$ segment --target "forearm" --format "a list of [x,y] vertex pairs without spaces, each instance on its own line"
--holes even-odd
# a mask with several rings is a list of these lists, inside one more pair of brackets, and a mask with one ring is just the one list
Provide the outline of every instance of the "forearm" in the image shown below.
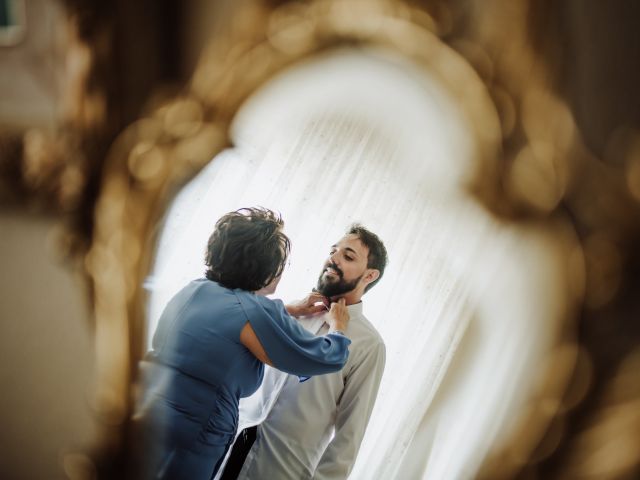
[[272,362],[269,358],[263,346],[259,340],[249,322],[247,322],[241,331],[240,336],[240,341],[257,359],[270,366],[274,366]]
[[292,316],[297,318],[298,317],[302,316],[301,309],[295,304],[286,304],[285,307],[286,311]]
[[348,441],[335,437],[325,451],[319,463],[313,476],[314,480],[343,480],[347,478],[353,468],[362,438],[354,442]]

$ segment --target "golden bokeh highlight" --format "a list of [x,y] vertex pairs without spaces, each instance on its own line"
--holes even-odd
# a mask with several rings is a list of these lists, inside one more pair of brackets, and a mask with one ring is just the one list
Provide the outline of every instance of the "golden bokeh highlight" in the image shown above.
[[601,407],[597,415],[591,419],[579,435],[569,456],[569,460],[565,468],[565,478],[588,479],[606,479],[631,478],[631,473],[640,466],[640,382],[637,375],[640,370],[640,348],[636,347],[625,359],[615,373],[612,381],[600,401]]
[[165,152],[161,149],[152,143],[143,142],[137,144],[131,151],[128,157],[128,167],[133,177],[142,182],[148,182],[158,177],[162,172],[166,162]]
[[622,258],[618,247],[610,237],[602,233],[595,233],[587,238],[583,246],[585,254],[587,271],[587,286],[586,305],[592,308],[599,308],[611,301],[617,292],[621,282],[622,264]]
[[201,128],[203,117],[203,111],[202,107],[199,103],[192,99],[187,98],[175,102],[167,106],[163,116],[163,127],[165,132],[175,137],[179,138],[194,135]]

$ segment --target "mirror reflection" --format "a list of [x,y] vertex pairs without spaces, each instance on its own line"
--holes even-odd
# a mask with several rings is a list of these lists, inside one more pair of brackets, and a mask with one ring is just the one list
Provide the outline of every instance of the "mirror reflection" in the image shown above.
[[[379,361],[364,365],[365,375],[342,372],[330,374],[342,379],[343,391],[330,392],[336,399],[317,434],[310,433],[303,419],[318,419],[328,406],[303,396],[319,377],[305,381],[267,371],[262,389],[241,402],[240,428],[258,423],[258,438],[282,440],[281,447],[255,442],[247,460],[283,478],[318,472],[336,472],[336,478],[448,478],[471,477],[516,428],[518,414],[536,390],[542,361],[556,342],[568,295],[562,258],[568,249],[559,228],[506,224],[492,217],[465,189],[474,165],[476,140],[462,107],[430,73],[385,52],[368,49],[347,49],[320,56],[286,70],[255,93],[237,114],[232,130],[233,147],[221,153],[179,192],[167,213],[159,238],[153,269],[147,280],[149,343],[167,302],[190,281],[204,276],[204,251],[216,221],[225,213],[245,207],[262,206],[280,213],[292,245],[290,259],[273,297],[288,302],[305,297],[317,283],[353,223],[361,224],[382,239],[390,259],[383,278],[355,304],[385,344],[384,374]],[[376,404],[358,404],[371,396]],[[343,402],[353,392],[354,403]]]

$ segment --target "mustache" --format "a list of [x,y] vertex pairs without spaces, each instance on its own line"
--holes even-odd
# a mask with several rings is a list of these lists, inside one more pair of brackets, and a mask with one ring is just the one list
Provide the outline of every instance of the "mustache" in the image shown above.
[[325,266],[324,271],[328,270],[327,269],[327,268],[331,268],[337,272],[339,274],[340,278],[343,278],[343,271],[334,263],[332,262]]

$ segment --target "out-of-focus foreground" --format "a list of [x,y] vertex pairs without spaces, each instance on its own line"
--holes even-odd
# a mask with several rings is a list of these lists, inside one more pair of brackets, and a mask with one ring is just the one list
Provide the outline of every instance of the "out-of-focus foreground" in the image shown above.
[[568,225],[577,246],[566,258],[570,287],[562,327],[552,333],[559,346],[538,382],[544,386],[514,429],[512,446],[489,453],[476,476],[491,478],[635,478],[640,472],[640,226],[640,41],[637,29],[640,7],[636,1],[550,0],[276,1],[239,0],[195,1],[2,0],[0,4],[0,239],[4,273],[0,285],[2,378],[0,475],[4,478],[122,478],[128,465],[127,430],[135,368],[146,344],[145,295],[141,284],[151,267],[160,221],[176,191],[230,141],[229,127],[241,103],[266,81],[289,65],[342,46],[378,47],[439,77],[472,125],[475,149],[468,185],[476,200],[503,224]]

